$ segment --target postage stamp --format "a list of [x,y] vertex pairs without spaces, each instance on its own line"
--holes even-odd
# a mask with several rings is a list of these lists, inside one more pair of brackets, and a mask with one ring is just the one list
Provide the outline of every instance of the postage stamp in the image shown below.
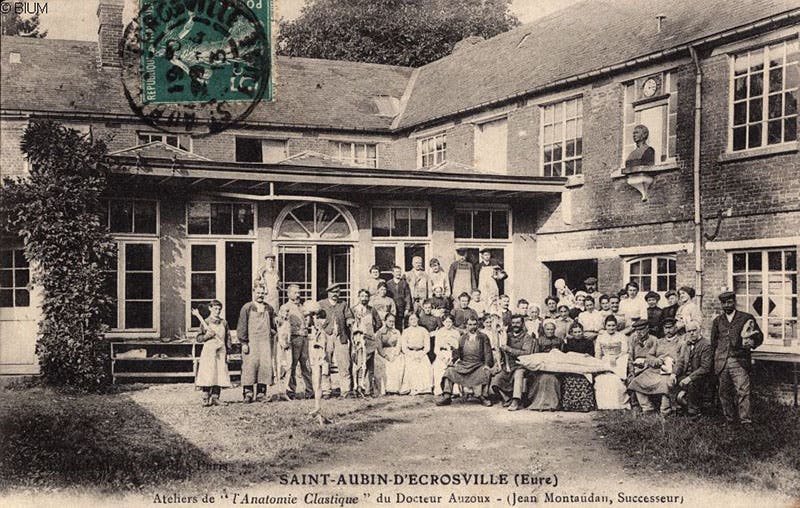
[[270,41],[271,0],[139,0],[139,13],[126,29],[122,44],[122,75],[126,95],[131,108],[151,126],[170,132],[191,132],[196,135],[212,134],[221,131],[246,118],[261,100],[272,100],[272,61]]

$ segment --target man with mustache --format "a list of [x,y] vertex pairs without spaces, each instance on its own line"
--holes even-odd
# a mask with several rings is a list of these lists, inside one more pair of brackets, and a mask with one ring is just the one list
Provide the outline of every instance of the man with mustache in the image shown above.
[[509,411],[515,411],[521,409],[521,401],[524,388],[525,375],[526,369],[516,360],[520,356],[534,353],[536,341],[526,329],[524,316],[517,314],[512,317],[510,329],[506,343],[499,346],[506,359],[505,368],[492,378],[491,389],[504,400],[503,406],[507,407]]
[[[257,282],[254,287],[254,300],[245,304],[241,309],[237,329],[237,336],[242,345],[242,364],[241,381],[245,403],[264,400],[266,396],[267,386],[272,380],[273,375],[272,362],[272,353],[276,336],[276,327],[274,310],[266,301],[268,291],[263,283]],[[254,384],[256,389],[254,394]]]

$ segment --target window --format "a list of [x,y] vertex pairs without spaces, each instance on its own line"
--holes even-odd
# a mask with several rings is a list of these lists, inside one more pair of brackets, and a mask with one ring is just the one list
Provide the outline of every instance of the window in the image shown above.
[[476,209],[456,209],[455,214],[454,235],[456,239],[497,239],[508,240],[509,236],[509,210]]
[[119,240],[117,254],[112,270],[107,272],[106,287],[107,294],[115,298],[115,303],[110,314],[105,321],[112,329],[121,331],[140,330],[156,330],[157,312],[155,280],[157,253],[157,244],[155,240],[144,241],[136,240]]
[[419,140],[419,167],[423,168],[433,166],[446,160],[446,134],[442,133],[434,136],[423,138]]
[[640,124],[646,126],[649,132],[647,144],[655,150],[655,161],[656,165],[666,163],[674,159],[676,155],[677,109],[677,80],[671,71],[636,79],[635,81],[625,85],[624,124],[622,163],[623,167],[627,156],[636,148],[633,138],[633,128]]
[[505,173],[507,169],[507,118],[502,118],[477,125],[475,131],[475,146],[474,163],[475,167],[487,171]]
[[731,286],[736,294],[739,308],[751,313],[759,319],[759,324],[765,335],[765,340],[781,345],[789,346],[798,341],[798,284],[797,249],[772,249],[768,250],[731,252],[730,259]]
[[194,202],[189,204],[188,211],[188,234],[193,235],[254,235],[254,209],[251,203],[222,203]]
[[427,248],[427,244],[423,243],[399,242],[391,245],[376,245],[374,248],[374,262],[378,266],[382,278],[387,281],[393,278],[392,268],[396,265],[402,268],[404,272],[412,270],[412,261],[414,257],[418,256],[422,258],[426,268],[428,261],[426,254]]
[[282,161],[287,158],[287,140],[265,139],[246,137],[235,137],[236,151],[236,162],[259,163],[276,163]]
[[321,239],[325,240],[342,239],[347,239],[351,237],[355,229],[355,224],[349,222],[343,211],[331,205],[320,203],[302,203],[287,208],[283,218],[279,218],[276,238],[289,239]]
[[191,137],[185,136],[174,135],[163,133],[144,133],[140,132],[138,135],[138,140],[140,144],[145,144],[158,141],[163,143],[183,150],[188,152],[192,151]]
[[152,235],[157,233],[157,225],[158,221],[157,210],[157,201],[138,200],[110,199],[102,202],[103,210],[101,220],[111,233],[134,234],[145,234]]
[[626,267],[627,274],[626,281],[632,281],[638,283],[641,292],[655,291],[663,296],[667,291],[676,289],[676,260],[675,256],[656,256],[654,257],[647,257],[635,258],[628,261]]
[[545,106],[541,110],[542,126],[541,137],[542,135],[543,171],[544,176],[569,176],[582,174],[582,97],[579,97]]
[[428,207],[406,207],[395,206],[391,207],[372,207],[372,237],[427,237],[429,233]]
[[22,249],[2,249],[0,252],[0,307],[6,308],[21,307],[30,307],[30,267]]
[[377,145],[368,143],[344,142],[336,142],[335,153],[336,159],[344,163],[361,166],[376,168],[378,167],[377,154]]
[[798,39],[781,42],[735,55],[732,59],[732,99],[730,148],[734,151],[738,151],[796,141],[797,131],[798,83],[800,83],[798,64]]
[[[191,258],[190,265],[191,269],[190,280],[190,302],[191,308],[198,308],[202,304],[206,304],[211,300],[217,298],[217,259],[216,255],[217,245],[201,245],[191,245]],[[199,323],[196,318],[192,315],[191,322],[191,328],[199,327]]]

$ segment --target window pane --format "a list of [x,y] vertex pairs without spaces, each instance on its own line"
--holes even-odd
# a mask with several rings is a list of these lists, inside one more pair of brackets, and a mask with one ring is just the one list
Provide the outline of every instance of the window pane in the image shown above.
[[752,74],[750,76],[750,83],[749,81],[750,89],[749,97],[756,97],[762,95],[763,91],[763,73],[759,72],[760,73]]
[[196,300],[208,300],[214,298],[216,293],[216,275],[212,273],[196,273],[191,275],[191,299]]
[[734,125],[741,125],[746,123],[747,102],[743,101],[735,104],[734,107],[734,112],[733,121]]
[[508,218],[508,212],[504,211],[492,211],[492,238],[501,238],[505,239],[509,237]]
[[254,215],[253,206],[248,204],[238,204],[234,206],[234,216],[233,233],[245,235],[254,233]]
[[129,329],[140,328],[144,328],[146,329],[153,328],[153,321],[152,317],[153,311],[153,302],[127,302],[125,306],[125,328]]
[[2,289],[0,292],[0,307],[13,307],[13,290],[9,289]]
[[232,234],[232,206],[228,204],[211,203],[211,234]]
[[188,228],[188,234],[210,234],[210,223],[211,207],[210,203],[190,203],[189,207]]
[[327,225],[321,227],[327,227],[321,237],[324,238],[340,238],[347,237],[350,233],[350,229],[346,221],[340,213],[336,218],[334,222],[328,226]]
[[630,265],[630,274],[633,275],[637,275],[641,273],[641,267],[642,261],[638,261],[633,263]]
[[772,92],[780,91],[782,89],[783,81],[783,74],[781,68],[770,69],[769,76],[769,91]]
[[22,249],[15,249],[13,255],[14,253],[14,265],[16,268],[27,267],[30,265]]
[[30,304],[30,297],[28,289],[16,289],[14,293],[15,303],[15,307],[28,307]]
[[667,265],[667,259],[663,258],[658,258],[657,263],[657,272],[658,274],[662,274],[667,273],[668,270]]
[[7,288],[11,288],[14,286],[13,279],[14,279],[13,274],[13,270],[0,270],[0,287]]
[[748,267],[750,271],[762,271],[762,252],[749,252],[748,255]]
[[0,253],[0,268],[13,268],[13,251],[9,250],[2,250]]
[[760,124],[756,125],[752,125],[749,127],[748,140],[748,148],[752,148],[756,147],[761,146],[762,132],[761,125]]
[[792,117],[784,120],[784,141],[793,141],[797,139],[797,117]]
[[23,288],[27,286],[29,282],[30,277],[30,273],[28,269],[18,269],[14,271],[14,286],[18,288]]
[[735,79],[734,88],[734,100],[741,100],[747,98],[747,78],[744,76]]
[[427,209],[421,208],[413,208],[410,210],[411,218],[411,236],[428,236],[428,216]]
[[457,211],[455,215],[454,224],[454,234],[455,238],[471,238],[471,213],[463,211]]
[[129,233],[133,232],[133,203],[129,201],[113,200],[110,201],[111,231],[121,233]]
[[657,278],[657,287],[656,291],[662,292],[667,291],[669,287],[668,278],[669,277],[665,276],[659,275]]
[[733,129],[733,150],[743,150],[746,146],[746,127],[742,127]]
[[405,237],[409,236],[409,208],[396,208],[392,209],[393,223],[392,225],[391,236],[400,237]]
[[260,139],[243,137],[235,137],[236,161],[241,162],[246,162],[257,163],[262,162],[262,144]]
[[758,98],[749,101],[749,122],[759,122],[762,118],[762,99]]
[[156,203],[147,201],[136,201],[134,204],[134,233],[155,234],[156,232]]
[[216,247],[213,245],[193,245],[191,248],[191,271],[216,271]]
[[388,237],[390,232],[389,229],[390,226],[389,221],[389,214],[390,210],[386,208],[372,208],[372,235],[378,237]]
[[643,274],[647,275],[652,273],[652,259],[642,260],[642,274]]
[[746,255],[743,253],[734,253],[733,256],[733,270],[735,273],[742,272],[746,270]]
[[112,298],[113,302],[109,309],[108,314],[103,317],[103,322],[112,328],[117,328],[117,307],[116,303],[117,295],[117,271],[109,271],[104,274],[104,294]]
[[780,117],[783,113],[782,94],[774,94],[769,96],[768,101],[768,117],[771,119]]
[[150,244],[125,244],[125,270],[142,271],[153,271],[153,246]]
[[773,251],[768,253],[768,267],[769,271],[782,271],[782,251]]
[[767,134],[768,138],[767,140],[768,144],[776,144],[782,142],[782,135],[781,128],[782,130],[783,120],[774,120],[769,122],[768,123],[768,130]]
[[490,222],[491,213],[488,211],[476,211],[473,215],[473,232],[474,238],[487,239],[491,237]]
[[396,264],[395,251],[395,247],[375,247],[375,263],[379,268],[381,273],[384,274],[384,278],[388,280],[392,277],[391,273],[392,267]]
[[797,252],[793,250],[791,251],[785,251],[785,262],[787,271],[797,271]]
[[125,276],[125,298],[128,299],[140,300],[142,299],[149,300],[153,298],[153,278],[152,273],[127,273]]

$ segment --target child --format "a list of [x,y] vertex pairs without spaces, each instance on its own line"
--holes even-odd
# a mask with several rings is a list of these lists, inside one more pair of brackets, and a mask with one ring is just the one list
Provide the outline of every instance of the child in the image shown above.
[[231,387],[226,358],[226,345],[230,343],[230,334],[228,325],[225,319],[221,318],[222,302],[213,299],[209,304],[210,315],[207,321],[203,319],[198,309],[192,309],[192,314],[200,321],[201,331],[196,338],[197,343],[204,343],[200,357],[196,377],[195,384],[203,390],[203,407],[220,405],[219,399],[222,387]]
[[451,314],[446,314],[443,319],[443,327],[437,330],[433,334],[435,343],[434,348],[436,356],[432,366],[433,373],[434,395],[442,395],[442,379],[447,368],[451,363],[453,350],[458,348],[461,331],[454,327],[454,322]]
[[314,404],[314,409],[310,414],[314,416],[320,413],[320,403],[322,396],[322,386],[321,384],[322,376],[329,372],[332,349],[332,337],[327,334],[324,330],[325,324],[327,320],[327,312],[323,309],[319,309],[314,316],[314,325],[309,336],[309,361],[311,369],[315,403]]

